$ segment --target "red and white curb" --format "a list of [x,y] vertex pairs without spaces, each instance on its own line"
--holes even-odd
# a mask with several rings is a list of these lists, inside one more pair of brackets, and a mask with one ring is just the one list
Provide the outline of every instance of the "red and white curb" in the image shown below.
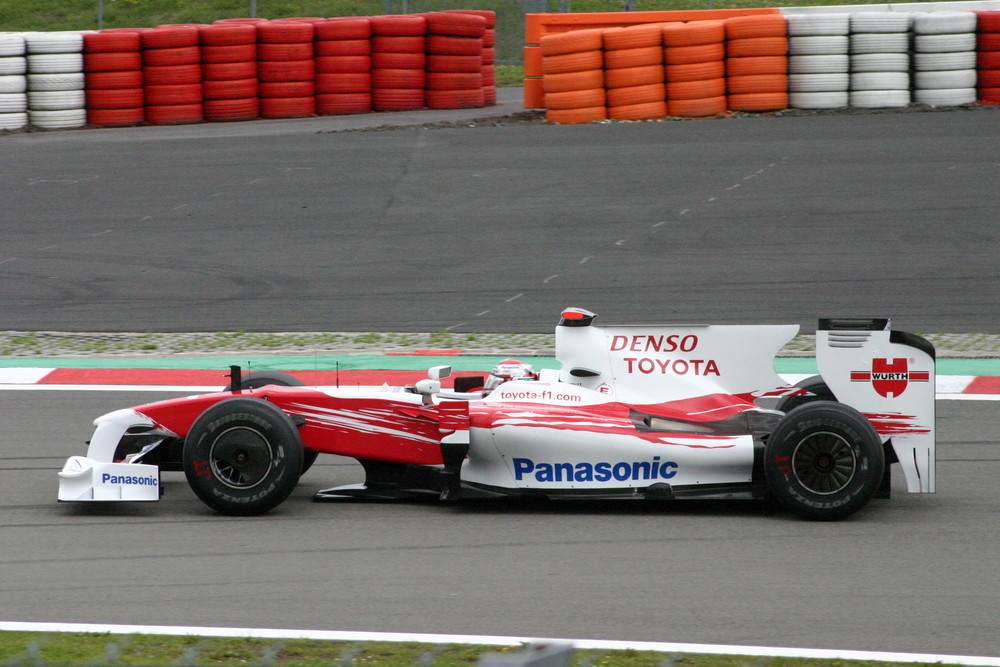
[[0,621],[0,631],[35,632],[60,632],[189,636],[261,639],[303,639],[327,641],[378,642],[405,642],[435,644],[458,644],[505,647],[526,644],[554,644],[571,645],[578,650],[628,650],[670,653],[774,657],[837,660],[851,660],[908,663],[935,663],[990,667],[1000,667],[1000,658],[994,657],[797,648],[631,641],[546,638],[507,636],[401,633],[210,627],[158,626],[67,623],[9,622]]
[[[157,391],[182,391],[195,392],[221,390],[226,384],[225,371],[218,369],[111,369],[43,368],[22,367],[18,368],[0,368],[0,390]],[[333,370],[327,371],[293,371],[305,384],[313,386],[399,386],[413,384],[427,376],[424,370]],[[1000,400],[1000,376],[939,375],[935,378],[937,399],[968,400]],[[794,383],[806,376],[785,374],[783,378]]]

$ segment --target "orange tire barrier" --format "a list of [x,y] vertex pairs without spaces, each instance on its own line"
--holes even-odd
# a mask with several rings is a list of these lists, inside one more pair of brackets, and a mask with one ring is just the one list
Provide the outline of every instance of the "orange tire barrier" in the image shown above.
[[787,92],[788,86],[787,74],[760,74],[758,75],[733,76],[726,78],[726,91],[731,94],[760,93],[780,93]]
[[749,57],[730,58],[725,61],[725,72],[728,77],[741,76],[775,74],[786,74],[788,69],[788,59],[784,56],[753,56]]
[[258,44],[258,76],[260,83],[259,114],[264,118],[290,118],[310,116],[315,114],[315,86],[316,64],[314,50],[315,22],[308,20],[280,20],[256,25]]
[[660,100],[655,102],[639,103],[630,105],[614,106],[608,106],[608,116],[613,119],[638,121],[651,119],[662,118],[667,115],[667,106],[665,101]]
[[194,26],[182,25],[164,25],[141,33],[143,67],[144,71],[145,121],[152,124],[179,124],[203,122],[201,83],[200,29]]
[[616,50],[606,50],[604,54],[605,69],[627,68],[663,64],[663,49],[659,46],[653,46]]
[[770,93],[762,93],[732,94],[728,95],[728,109],[755,112],[764,112],[784,109],[788,108],[788,92],[772,92]]
[[630,26],[626,28],[610,28],[602,31],[603,46],[604,50],[622,50],[649,47],[660,47],[662,43],[662,28],[656,24]]
[[[605,83],[607,91],[608,118],[620,120],[646,120],[664,117],[666,111],[662,64],[663,60],[662,25],[653,24],[607,29],[603,31],[605,70]],[[619,71],[626,71],[625,75],[620,77],[613,74]],[[637,75],[642,82],[633,82]],[[655,70],[655,78],[651,77]]]
[[315,114],[320,115],[335,115],[371,112],[373,107],[371,70],[373,66],[371,18],[365,17],[340,17],[314,24],[314,46],[316,67],[315,84]]
[[726,52],[724,41],[719,43],[688,46],[672,46],[664,48],[664,62],[670,65],[699,63],[711,61],[720,61],[725,58]]
[[605,84],[605,72],[601,70],[586,70],[586,71],[547,75],[544,79],[545,93],[554,93],[599,88],[603,88]]
[[[404,68],[392,68],[372,67],[372,108],[377,111],[397,111],[423,108],[427,102],[424,90],[426,82],[426,73],[423,66]],[[426,54],[428,45],[427,20],[423,15],[391,15],[371,18],[372,46],[372,62],[381,54]]]
[[244,23],[218,23],[198,29],[202,55],[202,74],[203,116],[206,121],[231,121],[252,120],[259,117],[259,103],[260,87],[257,70],[258,46],[258,24]]
[[542,70],[545,74],[540,81],[547,111],[546,121],[569,124],[590,122],[607,118],[604,70],[603,34],[601,30],[582,30],[572,33],[548,35],[542,39],[539,48],[542,55]]
[[454,12],[434,12],[425,15],[428,29],[427,57],[433,67],[426,65],[426,105],[431,108],[474,108],[486,106],[485,97],[482,60],[484,48],[484,36],[487,28],[488,20],[484,15]]
[[604,84],[607,88],[617,88],[633,86],[639,86],[663,82],[664,78],[663,68],[659,65],[638,67],[605,70],[603,74]]
[[[644,24],[656,24],[663,27],[668,24],[686,22],[717,22],[729,17],[753,15],[780,15],[777,8],[748,8],[743,9],[673,11],[617,12],[593,13],[552,13],[530,14],[526,15],[526,32],[524,54],[525,71],[524,90],[524,107],[529,108],[543,108],[544,90],[540,79],[546,74],[542,70],[541,40],[549,35],[565,34],[597,29],[624,28]],[[709,32],[722,28],[722,24],[704,29]],[[703,58],[685,62],[700,62],[710,58]],[[709,42],[717,41],[710,38]]]
[[979,50],[977,56],[977,101],[986,104],[1000,104],[1000,11],[977,11],[977,44]]
[[726,61],[721,60],[675,65],[666,65],[664,69],[665,80],[675,82],[691,81],[707,79],[716,79],[726,76]]
[[726,57],[743,57],[784,55],[788,54],[788,42],[787,37],[758,37],[729,40],[726,45]]
[[[609,118],[618,118],[611,110],[611,107],[631,106],[659,102],[665,102],[666,96],[665,84],[660,83],[618,88],[610,88],[606,90],[607,104],[609,108]],[[638,120],[632,117],[628,120]],[[652,118],[658,118],[663,116],[655,116]],[[634,115],[634,110],[630,111]]]
[[83,33],[83,41],[87,120],[88,125],[100,127],[115,127],[135,125],[143,122],[145,115],[140,34],[133,32],[105,32]]
[[726,80],[722,78],[691,81],[671,82],[666,83],[666,93],[668,101],[681,100],[689,100],[721,97],[726,94]]
[[727,109],[727,99],[725,95],[709,98],[667,100],[667,111],[670,116],[689,117],[706,117],[719,115],[725,113]]
[[540,51],[543,57],[599,50],[604,48],[602,30],[582,30],[569,33],[549,35],[540,41]]
[[784,16],[780,15],[761,15],[726,18],[725,25],[726,38],[729,40],[749,38],[778,37],[783,37],[787,35],[787,22]]
[[787,55],[788,51],[787,20],[780,16],[767,16],[739,17],[726,20],[727,76],[728,109],[733,110],[759,112],[784,109],[788,107]]
[[720,98],[725,101],[725,35],[726,25],[724,21],[697,21],[688,24],[663,27],[663,33],[667,110],[670,115],[697,117],[716,115],[725,111],[725,103],[719,104]]

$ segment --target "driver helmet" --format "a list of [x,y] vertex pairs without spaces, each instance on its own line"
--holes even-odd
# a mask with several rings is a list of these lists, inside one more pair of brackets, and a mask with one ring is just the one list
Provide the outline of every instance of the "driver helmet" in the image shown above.
[[531,381],[538,380],[539,377],[533,366],[524,362],[514,359],[505,359],[497,364],[491,371],[484,384],[483,395],[487,395],[504,383],[513,380],[524,380]]

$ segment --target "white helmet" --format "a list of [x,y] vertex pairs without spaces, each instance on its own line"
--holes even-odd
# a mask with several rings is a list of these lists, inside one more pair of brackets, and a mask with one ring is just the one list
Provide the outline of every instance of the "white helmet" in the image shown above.
[[484,396],[489,394],[503,383],[513,380],[526,380],[531,381],[538,380],[538,374],[531,365],[515,359],[505,359],[497,364],[492,370],[485,382],[483,390]]

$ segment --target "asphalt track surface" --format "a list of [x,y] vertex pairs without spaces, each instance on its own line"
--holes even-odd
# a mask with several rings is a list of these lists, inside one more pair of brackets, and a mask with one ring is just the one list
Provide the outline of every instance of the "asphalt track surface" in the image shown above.
[[360,117],[25,134],[0,137],[0,177],[4,184],[0,246],[0,328],[11,330],[131,331],[429,331],[549,332],[567,304],[591,308],[606,322],[747,323],[790,322],[812,329],[818,317],[890,316],[901,330],[1000,333],[998,238],[1000,138],[997,109],[927,113],[884,113],[568,126],[480,123],[476,126],[345,133],[341,129],[519,111],[516,101],[491,112],[382,114]]
[[145,402],[168,394],[52,391],[5,391],[0,469],[0,580],[1,620],[470,634],[653,641],[997,656],[997,572],[1000,453],[996,441],[1000,418],[994,402],[939,400],[938,494],[917,495],[901,492],[897,475],[893,499],[875,501],[849,520],[830,524],[801,521],[754,502],[662,501],[517,503],[497,501],[452,505],[432,503],[311,502],[311,493],[327,486],[361,481],[360,470],[349,460],[324,455],[304,477],[295,495],[266,517],[235,519],[216,515],[195,498],[180,473],[163,473],[166,493],[161,503],[104,507],[55,503],[56,472],[68,454],[83,453],[90,419],[110,409]]
[[[0,261],[2,328],[37,330],[387,330],[550,331],[559,310],[568,304],[590,307],[609,321],[813,322],[818,315],[892,316],[899,327],[915,331],[1000,332],[997,303],[998,115],[990,110],[553,127],[520,124],[331,134],[325,120],[0,136],[0,175],[4,180]],[[574,637],[997,656],[999,597],[996,570],[1000,415],[990,401],[940,401],[937,495],[896,494],[846,521],[827,525],[796,520],[758,504],[716,502],[515,504],[311,503],[315,489],[360,480],[354,463],[326,456],[304,476],[298,493],[269,516],[238,520],[215,515],[194,498],[179,473],[165,473],[167,495],[160,504],[102,507],[55,504],[56,472],[68,454],[83,453],[91,419],[105,411],[155,399],[151,393],[3,391],[0,462],[0,620],[225,626]]]

